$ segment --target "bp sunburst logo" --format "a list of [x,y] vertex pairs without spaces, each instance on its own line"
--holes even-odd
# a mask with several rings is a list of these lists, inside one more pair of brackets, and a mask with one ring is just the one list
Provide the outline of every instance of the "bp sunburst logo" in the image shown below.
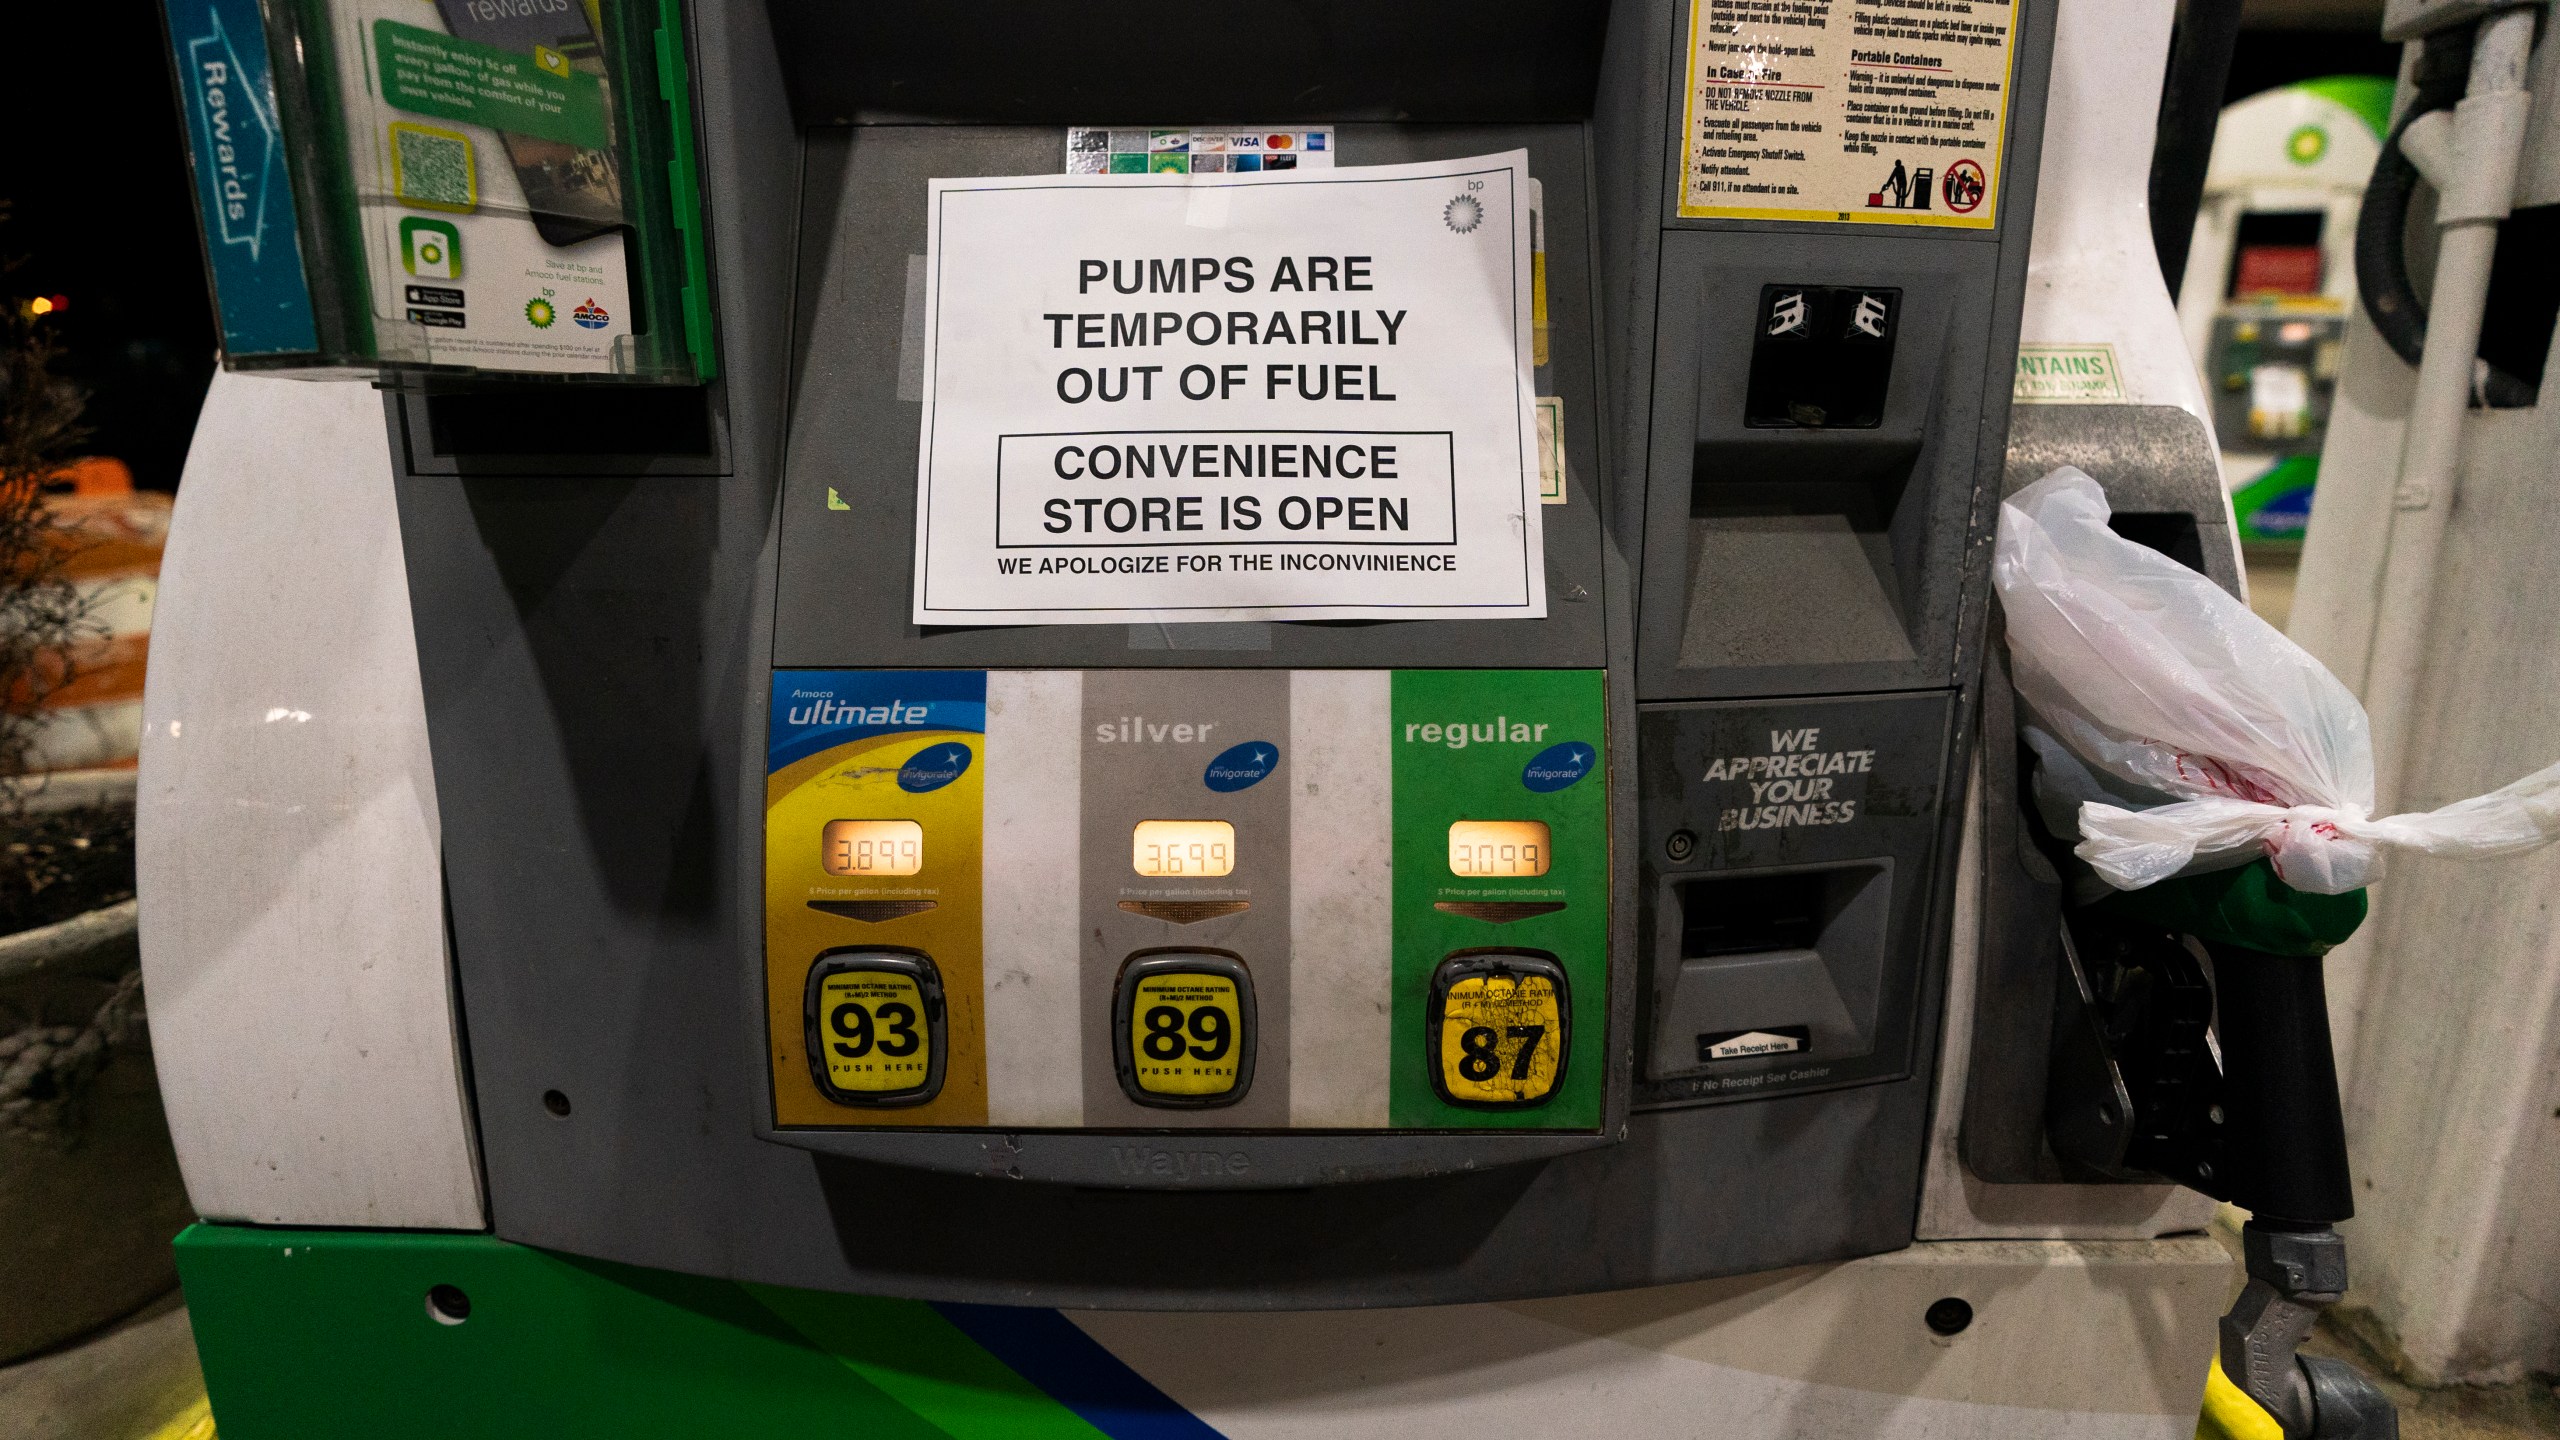
[[1472,194],[1460,194],[1449,201],[1444,210],[1444,221],[1453,232],[1463,235],[1471,233],[1482,223],[1484,212],[1482,204]]
[[547,329],[555,323],[557,316],[556,308],[546,299],[536,298],[529,301],[525,307],[526,320],[536,329]]

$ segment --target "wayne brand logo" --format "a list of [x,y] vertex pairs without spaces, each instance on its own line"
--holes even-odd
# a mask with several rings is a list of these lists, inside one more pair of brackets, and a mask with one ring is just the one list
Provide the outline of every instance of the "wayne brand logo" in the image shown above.
[[191,108],[208,225],[220,243],[245,247],[253,261],[259,258],[263,243],[269,178],[274,164],[278,128],[261,67],[254,71],[246,67],[218,12],[207,11],[208,33],[186,41]]
[[1278,762],[1278,747],[1270,742],[1248,742],[1223,751],[1209,762],[1203,777],[1205,786],[1215,792],[1232,792],[1251,787],[1271,774]]
[[1119,1174],[1130,1176],[1143,1175],[1187,1179],[1212,1176],[1242,1176],[1248,1173],[1251,1161],[1245,1151],[1172,1151],[1143,1146],[1114,1146],[1111,1151]]

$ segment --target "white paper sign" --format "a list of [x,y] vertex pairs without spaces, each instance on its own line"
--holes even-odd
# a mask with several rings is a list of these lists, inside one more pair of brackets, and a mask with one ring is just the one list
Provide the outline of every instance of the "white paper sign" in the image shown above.
[[1056,624],[1134,621],[1543,617],[1546,607],[1531,357],[1530,237],[1526,153],[1469,160],[1252,176],[1043,176],[932,181],[913,620],[920,624]]

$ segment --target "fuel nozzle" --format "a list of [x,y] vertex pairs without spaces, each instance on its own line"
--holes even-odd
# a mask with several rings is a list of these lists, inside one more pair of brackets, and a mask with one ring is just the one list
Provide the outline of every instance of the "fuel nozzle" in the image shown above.
[[2252,1212],[2242,1231],[2246,1286],[2220,1324],[2218,1351],[2205,1399],[2199,1438],[2262,1436],[2270,1419],[2292,1440],[2397,1440],[2397,1411],[2372,1380],[2347,1362],[2298,1353],[2323,1309],[2342,1298],[2348,1286],[2346,1245],[2333,1226],[2353,1214],[2351,1183],[2320,955],[2277,954],[2210,939],[2205,948],[2213,961],[2223,1073],[2222,1102],[2229,1130],[2226,1158],[2230,1200]]

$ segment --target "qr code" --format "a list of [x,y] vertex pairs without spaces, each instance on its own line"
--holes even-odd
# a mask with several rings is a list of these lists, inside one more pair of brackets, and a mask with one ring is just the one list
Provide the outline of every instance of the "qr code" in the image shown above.
[[473,149],[469,137],[454,132],[406,124],[394,124],[389,127],[394,163],[395,194],[405,203],[428,208],[468,210],[476,206],[476,183]]

